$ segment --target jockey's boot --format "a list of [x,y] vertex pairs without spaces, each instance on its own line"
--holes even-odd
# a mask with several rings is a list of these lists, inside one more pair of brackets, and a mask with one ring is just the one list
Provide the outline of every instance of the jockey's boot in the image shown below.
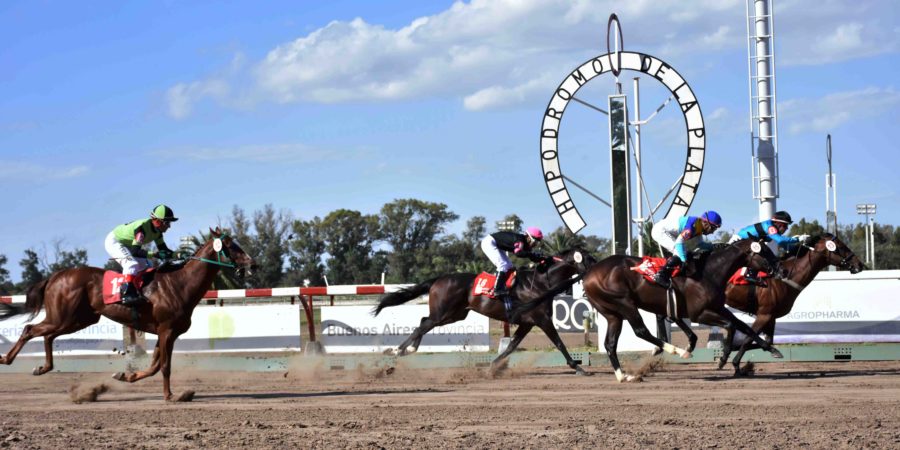
[[671,275],[675,268],[681,264],[681,261],[679,257],[673,255],[667,259],[666,263],[654,276],[654,282],[667,289],[671,287]]
[[121,303],[125,306],[134,306],[142,302],[143,298],[136,288],[134,281],[134,276],[130,275],[126,275],[125,280],[122,285],[120,293],[121,295]]
[[506,285],[511,271],[502,271],[497,273],[496,282],[494,288],[494,295],[496,298],[503,299],[509,295],[509,291]]

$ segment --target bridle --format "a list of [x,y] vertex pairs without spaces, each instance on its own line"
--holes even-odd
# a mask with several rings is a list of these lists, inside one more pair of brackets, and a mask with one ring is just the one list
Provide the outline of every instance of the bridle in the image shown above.
[[[801,244],[808,249],[810,253],[814,252],[819,253],[825,253],[829,263],[836,265],[842,268],[847,269],[853,272],[854,268],[850,263],[850,261],[857,256],[848,247],[849,255],[843,256],[838,251],[840,248],[835,241],[836,237],[835,235],[830,238],[825,238],[827,241],[824,250],[819,250],[814,246],[809,246]],[[828,257],[833,254],[842,259],[836,264]],[[829,249],[828,243],[833,243],[834,250]]]
[[[225,245],[225,238],[229,238],[228,234],[223,234],[213,240],[213,249],[216,253],[216,260],[191,256],[190,259],[224,267],[232,268],[236,267],[231,256],[232,245],[234,245],[233,240],[227,245]],[[228,260],[232,262],[223,262],[223,258]]]

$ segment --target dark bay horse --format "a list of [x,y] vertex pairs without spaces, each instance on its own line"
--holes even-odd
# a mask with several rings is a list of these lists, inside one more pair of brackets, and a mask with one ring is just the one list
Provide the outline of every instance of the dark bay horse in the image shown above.
[[[465,319],[471,310],[496,320],[507,321],[507,313],[502,300],[483,296],[472,296],[473,284],[477,275],[470,273],[447,274],[389,294],[382,297],[373,312],[376,316],[384,308],[405,303],[428,293],[429,315],[421,319],[420,326],[396,349],[399,355],[407,354],[407,347],[412,346],[412,353],[418,348],[423,336],[435,327],[449,324]],[[528,301],[552,297],[574,283],[572,276],[583,273],[596,261],[586,252],[578,248],[568,250],[547,260],[546,270],[519,270],[516,279],[516,283],[510,291],[513,300]],[[577,362],[572,359],[554,327],[552,319],[552,302],[548,302],[544,307],[522,315],[512,322],[518,324],[512,340],[503,353],[496,358],[491,365],[495,368],[512,353],[532,328],[536,326],[542,330],[564,356],[568,365],[580,375],[586,374]]]
[[[776,319],[787,315],[791,310],[802,289],[809,285],[818,273],[831,264],[848,270],[853,274],[864,270],[865,266],[846,244],[832,234],[824,234],[820,236],[810,237],[804,244],[798,247],[798,252],[781,262],[787,274],[784,279],[767,279],[767,286],[745,285],[728,285],[725,291],[728,306],[747,313],[757,315],[751,327],[755,333],[764,333],[769,344],[773,343]],[[728,327],[723,347],[724,352],[718,363],[720,369],[725,365],[732,349],[735,327]],[[733,363],[736,373],[741,372],[740,363],[745,352],[759,347],[753,342],[745,342],[735,356]]]
[[[20,338],[4,357],[0,357],[0,363],[10,365],[22,347],[32,338],[44,336],[45,365],[34,369],[34,376],[43,374],[53,369],[53,340],[58,336],[75,332],[98,322],[102,316],[141,331],[159,335],[149,370],[128,374],[116,374],[115,378],[121,381],[134,382],[162,371],[164,396],[165,400],[173,400],[170,385],[171,359],[175,340],[190,327],[192,313],[223,264],[222,257],[232,261],[240,270],[248,270],[254,262],[232,238],[218,229],[211,231],[211,237],[182,268],[169,272],[161,271],[155,275],[155,280],[143,290],[148,300],[137,306],[137,319],[133,318],[132,308],[119,304],[104,304],[102,296],[104,269],[89,267],[74,268],[56,272],[30,289],[24,307],[19,306],[14,314],[31,313],[32,319],[43,308],[46,312],[46,318],[41,323],[25,326]],[[175,401],[190,401],[194,393],[189,391]],[[213,249],[221,244],[221,250]]]
[[[623,320],[627,320],[638,337],[661,348],[666,352],[687,358],[691,356],[690,351],[679,348],[652,335],[645,325],[638,309],[665,315],[669,307],[666,289],[646,279],[632,268],[641,263],[641,258],[621,255],[613,255],[594,264],[583,279],[585,293],[593,307],[607,319],[608,327],[604,345],[618,381],[637,381],[638,377],[624,373],[618,361],[616,350]],[[699,263],[693,258],[689,263],[684,276],[673,277],[673,287],[677,301],[675,315],[680,318],[689,318],[694,322],[725,326],[733,324],[776,357],[782,357],[778,350],[766,343],[747,326],[725,308],[724,288],[728,279],[739,267],[748,266],[773,273],[780,273],[781,268],[778,260],[769,248],[753,240],[744,240],[728,245],[722,245],[707,256]],[[535,305],[526,303],[516,312],[524,312]]]

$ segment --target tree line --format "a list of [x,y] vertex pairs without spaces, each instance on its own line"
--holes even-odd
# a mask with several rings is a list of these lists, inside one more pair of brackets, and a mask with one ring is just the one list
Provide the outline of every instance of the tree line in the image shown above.
[[[223,270],[214,282],[215,289],[340,284],[380,284],[383,278],[385,283],[410,283],[453,272],[476,272],[495,269],[480,250],[481,238],[499,230],[501,225],[521,233],[525,222],[514,213],[489,226],[483,215],[467,219],[465,229],[459,234],[446,233],[447,227],[460,218],[444,204],[412,199],[398,199],[382,206],[376,215],[348,209],[337,209],[322,217],[297,220],[289,210],[276,208],[270,204],[250,213],[238,206],[220,223],[256,261],[258,268],[249,278],[237,279],[231,271]],[[87,265],[87,251],[80,248],[68,250],[61,239],[26,250],[19,264],[22,269],[21,281],[14,283],[10,278],[7,255],[0,253],[0,294],[24,293],[29,287],[57,270]],[[610,254],[610,239],[591,235],[574,235],[562,226],[546,235],[539,249],[548,256],[578,245],[600,259]],[[874,231],[877,269],[900,269],[900,227],[876,223]],[[863,224],[839,225],[838,234],[862,259],[865,253],[865,228]],[[180,246],[184,254],[190,254],[209,237],[202,230],[181,243],[168,236],[169,247]],[[823,234],[825,229],[815,220],[802,219],[790,227],[790,234]],[[649,223],[643,239],[646,254],[655,254],[657,246],[649,239]],[[731,236],[728,232],[721,231],[711,240],[723,242]],[[113,260],[104,267],[111,270],[121,270]],[[525,265],[527,260],[516,260],[517,265]]]

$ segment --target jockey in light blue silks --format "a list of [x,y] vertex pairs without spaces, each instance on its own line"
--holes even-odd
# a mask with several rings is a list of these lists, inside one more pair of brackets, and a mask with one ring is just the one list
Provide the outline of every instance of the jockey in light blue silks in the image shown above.
[[[795,247],[807,239],[809,235],[802,235],[795,237],[784,236],[783,233],[787,231],[788,227],[792,222],[791,216],[786,211],[779,211],[774,214],[772,218],[761,222],[744,227],[735,233],[729,241],[730,244],[742,239],[753,238],[765,238],[773,242],[786,251],[790,251]],[[745,268],[744,273],[745,278],[749,281],[755,283],[759,282],[757,272],[749,268]]]
[[715,232],[721,225],[722,221],[721,216],[716,212],[711,210],[704,212],[700,217],[690,216],[678,216],[663,220],[655,224],[651,231],[651,237],[662,247],[672,253],[666,263],[654,277],[654,281],[661,286],[668,288],[671,284],[671,275],[675,268],[683,266],[687,260],[689,252],[697,248],[710,248],[711,244],[703,240],[702,236]]

